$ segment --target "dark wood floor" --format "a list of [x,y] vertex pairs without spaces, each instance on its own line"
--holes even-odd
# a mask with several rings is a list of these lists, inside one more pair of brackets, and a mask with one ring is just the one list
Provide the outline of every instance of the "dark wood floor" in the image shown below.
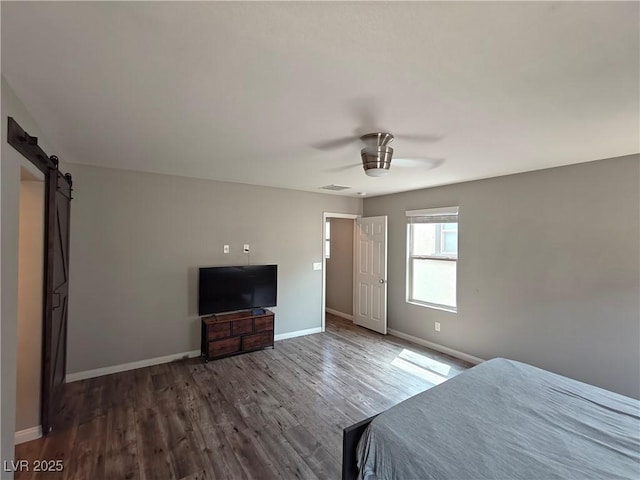
[[65,396],[64,427],[48,437],[17,446],[17,459],[61,459],[64,463],[64,472],[56,474],[18,473],[16,479],[55,478],[87,480],[108,479],[168,479],[271,478],[340,479],[342,428],[386,409],[469,367],[466,363],[394,337],[379,335],[328,314],[326,332],[277,342],[275,348],[205,363],[197,358],[71,383]]

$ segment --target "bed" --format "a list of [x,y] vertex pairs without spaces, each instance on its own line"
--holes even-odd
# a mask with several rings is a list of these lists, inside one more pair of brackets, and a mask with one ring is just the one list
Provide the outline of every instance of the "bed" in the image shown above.
[[432,479],[640,479],[640,402],[636,400],[518,362],[497,358],[483,363],[376,416],[345,428],[343,438],[343,480]]

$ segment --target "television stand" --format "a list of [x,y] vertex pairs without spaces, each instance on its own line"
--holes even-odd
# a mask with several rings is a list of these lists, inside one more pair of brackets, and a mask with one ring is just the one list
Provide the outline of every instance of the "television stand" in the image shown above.
[[207,363],[210,359],[216,359],[269,347],[274,347],[274,312],[264,309],[254,309],[240,312],[214,314],[207,317],[202,317],[201,326],[201,355]]

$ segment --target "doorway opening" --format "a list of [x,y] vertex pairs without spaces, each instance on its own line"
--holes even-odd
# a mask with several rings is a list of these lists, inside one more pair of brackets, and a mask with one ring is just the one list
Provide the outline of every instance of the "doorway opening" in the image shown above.
[[323,278],[322,313],[322,331],[325,331],[326,321],[326,314],[329,313],[353,321],[354,286],[354,257],[355,221],[360,215],[332,213],[324,212],[323,217]]
[[[323,258],[322,309],[321,316],[322,320],[321,331],[325,332],[327,312],[349,319],[355,324],[385,335],[387,334],[387,216],[361,217],[360,215],[324,213],[323,215]],[[351,241],[339,242],[348,246],[341,246],[340,252],[350,254],[351,259],[340,256],[340,261],[336,261],[339,273],[334,276],[332,269],[332,264],[328,262],[335,248],[336,227],[338,219],[347,219],[351,225]],[[335,277],[341,295],[347,294],[347,300],[343,296],[338,307],[333,307],[333,301],[330,297]],[[350,291],[351,301],[351,314],[343,310],[348,310],[348,296]]]
[[45,200],[45,178],[43,173],[33,166],[24,162],[20,169],[18,273],[18,304],[16,406],[15,444],[23,443],[42,436],[41,417],[42,351],[42,338],[44,310]]

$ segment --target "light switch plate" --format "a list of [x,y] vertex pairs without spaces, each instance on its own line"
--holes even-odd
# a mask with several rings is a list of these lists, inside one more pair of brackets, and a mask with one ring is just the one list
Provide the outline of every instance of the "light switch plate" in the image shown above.
[[314,262],[313,265],[313,270],[321,270],[322,268],[322,263],[320,262]]
[[223,248],[223,253],[228,254],[230,250],[229,247],[229,245],[224,245]]
[[250,249],[249,248],[249,244],[244,244],[243,248],[243,252],[245,253],[249,253]]

